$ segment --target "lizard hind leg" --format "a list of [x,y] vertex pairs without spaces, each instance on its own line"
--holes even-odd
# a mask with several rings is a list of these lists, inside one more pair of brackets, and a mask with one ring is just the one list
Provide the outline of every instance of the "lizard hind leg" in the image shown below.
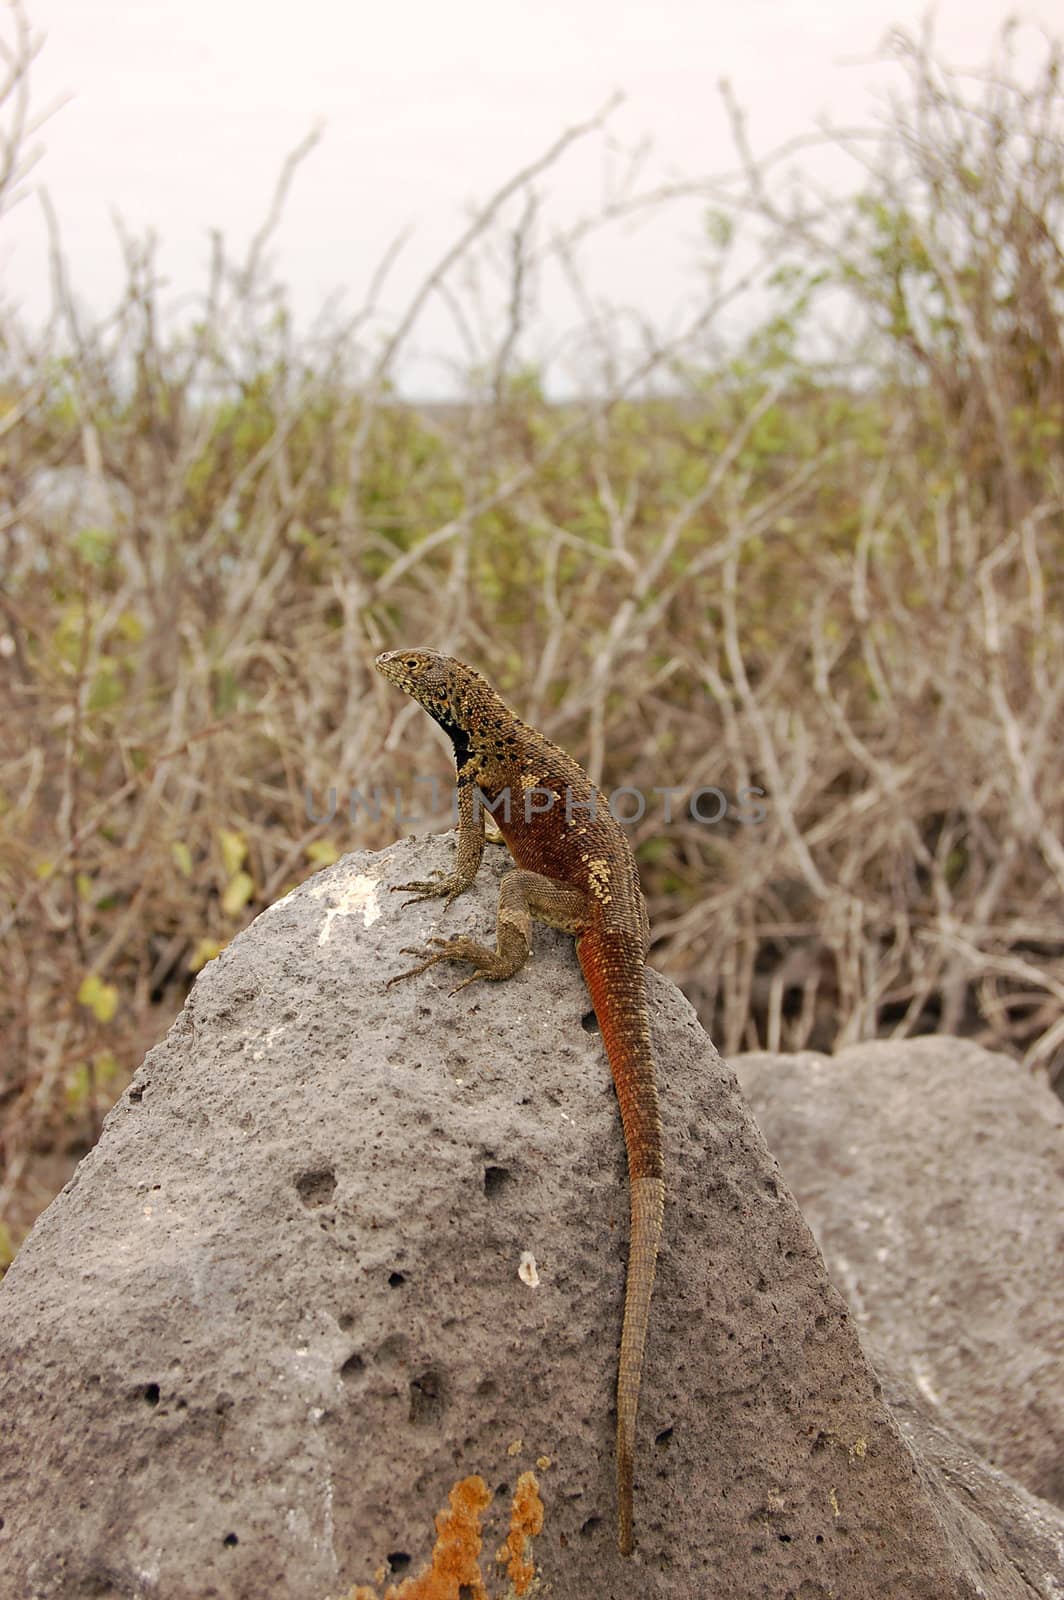
[[530,871],[516,870],[507,873],[501,880],[496,919],[496,944],[494,949],[463,935],[448,938],[434,937],[428,941],[429,948],[406,947],[402,952],[419,957],[418,964],[388,980],[388,986],[421,973],[441,961],[470,962],[476,970],[454,987],[452,994],[478,980],[501,981],[513,976],[523,966],[531,951],[531,927],[533,919],[574,934],[582,930],[587,918],[587,899],[583,891]]

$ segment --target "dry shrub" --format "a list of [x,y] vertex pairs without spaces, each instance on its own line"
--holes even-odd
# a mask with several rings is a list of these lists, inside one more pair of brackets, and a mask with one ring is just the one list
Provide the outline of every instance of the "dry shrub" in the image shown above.
[[[450,772],[429,725],[374,678],[371,656],[386,645],[429,642],[478,663],[526,716],[581,757],[598,779],[643,790],[648,810],[634,828],[663,967],[686,984],[720,1047],[833,1045],[886,1032],[964,1031],[1059,1076],[1064,1055],[1061,420],[1061,101],[1054,47],[1031,82],[1011,70],[1005,55],[978,80],[950,75],[924,43],[894,41],[906,84],[885,127],[844,141],[863,163],[858,193],[823,204],[775,158],[756,159],[738,116],[734,175],[640,192],[635,169],[594,215],[563,227],[550,219],[544,186],[575,140],[602,138],[607,113],[567,135],[482,207],[397,316],[383,314],[389,255],[358,314],[298,334],[269,260],[271,229],[303,150],[288,165],[266,224],[239,262],[219,239],[197,311],[175,321],[160,303],[150,244],[127,240],[128,288],[114,316],[96,324],[79,312],[55,229],[56,318],[32,341],[6,318],[0,379],[0,649],[4,672],[0,807],[0,1219],[17,1235],[181,1001],[195,970],[263,906],[344,847],[382,844],[397,831],[388,806],[317,822],[327,794],[399,788],[417,806],[413,777]],[[587,273],[597,242],[636,217],[708,205],[704,287],[668,339],[603,305]],[[416,405],[397,389],[425,305],[448,307],[466,354],[454,400]],[[535,306],[551,274],[572,293],[574,325],[547,362]],[[692,792],[713,784],[732,799],[730,818],[714,827],[690,817]],[[748,788],[764,790],[764,821],[738,820]],[[563,371],[583,375],[561,401],[544,393]]]

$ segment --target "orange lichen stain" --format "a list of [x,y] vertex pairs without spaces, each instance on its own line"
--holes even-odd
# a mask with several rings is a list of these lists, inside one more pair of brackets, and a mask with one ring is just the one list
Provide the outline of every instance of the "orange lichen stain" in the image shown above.
[[544,1520],[544,1506],[539,1494],[539,1485],[532,1471],[525,1471],[518,1479],[512,1503],[510,1529],[506,1541],[496,1554],[496,1562],[507,1563],[507,1573],[515,1598],[526,1595],[535,1575],[535,1565],[529,1550],[530,1540],[542,1531]]
[[351,1590],[346,1600],[460,1600],[490,1600],[482,1578],[479,1561],[482,1543],[480,1520],[492,1497],[483,1479],[476,1474],[459,1481],[449,1493],[449,1509],[441,1510],[435,1518],[436,1538],[430,1567],[420,1574],[388,1587],[381,1598],[373,1588],[358,1586]]

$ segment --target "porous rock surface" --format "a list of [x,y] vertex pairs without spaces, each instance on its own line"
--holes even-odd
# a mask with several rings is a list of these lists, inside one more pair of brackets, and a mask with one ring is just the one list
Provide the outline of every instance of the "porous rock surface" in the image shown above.
[[636,1479],[637,1554],[627,1563],[616,1551],[612,1406],[628,1231],[624,1155],[612,1085],[569,940],[538,928],[535,957],[514,980],[448,995],[457,973],[444,967],[386,991],[384,978],[409,963],[399,950],[439,929],[488,931],[504,852],[494,848],[476,889],[444,912],[439,901],[404,909],[388,887],[450,863],[453,837],[346,858],[267,911],[204,971],[167,1039],[150,1053],[92,1152],[28,1238],[0,1290],[0,1589],[3,1600],[152,1597],[168,1600],[321,1600],[428,1568],[435,1516],[457,1482],[479,1473],[491,1491],[477,1583],[444,1578],[417,1591],[422,1600],[502,1600],[514,1592],[496,1559],[519,1474],[536,1472],[546,1515],[533,1549],[539,1594],[565,1600],[734,1596],[738,1600],[1049,1599],[1064,1588],[1061,1519],[997,1474],[976,1471],[946,1431],[916,1449],[902,1435],[812,1239],[735,1087],[678,991],[652,973],[649,988],[664,1115],[670,1196],[647,1354]]
[[922,1395],[931,1415],[960,1430],[987,1461],[1005,1469],[1035,1494],[1064,1507],[1064,1107],[1052,1091],[1013,1060],[961,1039],[929,1037],[904,1042],[862,1042],[829,1057],[814,1053],[739,1056],[733,1063],[744,1091],[874,1359],[889,1365]]

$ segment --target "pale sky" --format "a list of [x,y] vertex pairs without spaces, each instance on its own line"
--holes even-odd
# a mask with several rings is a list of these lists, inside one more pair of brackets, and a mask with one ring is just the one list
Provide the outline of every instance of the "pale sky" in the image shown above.
[[[314,125],[323,124],[323,140],[298,175],[277,240],[274,259],[307,316],[329,291],[344,287],[356,306],[377,260],[400,229],[412,228],[392,289],[396,302],[461,227],[468,208],[546,147],[566,125],[589,117],[616,88],[627,98],[613,125],[624,139],[651,138],[654,154],[649,173],[695,175],[733,166],[715,85],[725,75],[748,112],[753,143],[764,150],[828,114],[836,122],[870,120],[899,68],[872,59],[892,23],[918,29],[926,7],[911,0],[577,0],[347,0],[26,0],[30,23],[47,37],[33,76],[35,106],[70,95],[40,134],[44,152],[31,183],[48,189],[62,229],[74,292],[97,311],[110,305],[123,279],[112,214],[134,231],[155,228],[163,242],[161,261],[173,295],[202,286],[211,226],[242,247],[263,217],[282,159]],[[33,192],[0,222],[0,289],[6,302],[39,316],[49,303],[41,203]],[[936,9],[935,37],[957,65],[982,64],[995,29],[1011,11],[1059,31],[1059,0],[943,0]],[[683,265],[680,240],[675,261],[659,247],[655,267],[636,250],[618,249],[612,266],[622,290],[655,311],[654,298]],[[596,203],[602,147],[572,157],[553,183],[570,214]]]

